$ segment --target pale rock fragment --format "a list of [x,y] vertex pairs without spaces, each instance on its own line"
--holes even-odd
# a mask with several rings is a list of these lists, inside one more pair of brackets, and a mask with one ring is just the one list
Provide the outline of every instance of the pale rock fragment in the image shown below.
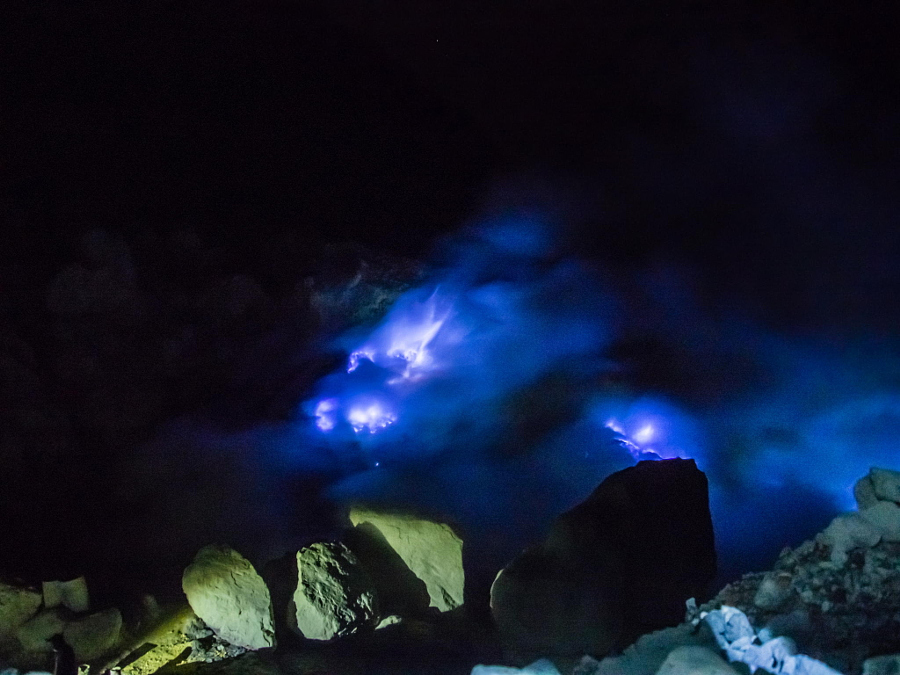
[[895,675],[900,672],[900,654],[894,654],[892,655],[887,655],[870,658],[863,662],[862,671],[862,675]]
[[720,656],[710,649],[700,646],[683,646],[675,649],[670,653],[657,672],[657,675],[737,675],[737,671]]
[[851,512],[837,516],[825,530],[817,535],[816,540],[830,547],[831,551],[830,557],[833,564],[842,567],[847,561],[849,551],[858,548],[868,548],[877,544],[881,539],[881,532],[858,512]]
[[219,637],[231,644],[249,649],[258,649],[275,646],[273,613],[269,590],[250,562],[230,547],[219,545],[212,545],[202,548],[183,574],[182,587],[192,609]]
[[896,542],[900,541],[900,506],[893,502],[885,501],[879,501],[878,503],[860,513],[861,517],[871,524],[881,535],[883,541],[890,542]]
[[115,647],[119,640],[122,628],[122,615],[118,609],[113,608],[70,621],[63,630],[63,636],[65,640],[73,649],[78,660],[84,662],[91,661],[109,652]]
[[65,607],[73,612],[79,613],[89,611],[89,597],[86,579],[82,576],[68,581],[55,581],[43,582],[42,587],[45,608]]
[[54,649],[49,641],[53,636],[63,632],[66,622],[60,610],[56,608],[42,611],[19,628],[17,632],[17,637],[22,649],[27,652],[50,652]]
[[462,557],[463,542],[448,524],[442,523],[405,514],[381,512],[359,508],[350,510],[349,519],[356,528],[366,524],[377,530],[415,576],[425,584],[430,600],[430,605],[444,613],[464,604],[464,575]]
[[16,631],[36,614],[41,604],[41,594],[33,589],[23,586],[0,583],[0,649],[7,652],[16,642]]
[[876,496],[879,500],[900,503],[900,471],[886,469],[873,466],[870,470],[869,476]]

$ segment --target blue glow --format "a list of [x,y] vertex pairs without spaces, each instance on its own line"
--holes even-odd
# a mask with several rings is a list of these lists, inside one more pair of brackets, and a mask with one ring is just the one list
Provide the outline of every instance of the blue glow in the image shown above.
[[334,429],[337,423],[336,414],[338,404],[338,400],[333,398],[327,398],[317,402],[314,412],[314,416],[316,420],[316,426],[322,431],[330,431]]
[[[305,409],[320,440],[308,447],[380,470],[355,473],[334,484],[330,495],[336,499],[381,498],[432,505],[487,528],[503,528],[517,547],[553,514],[573,505],[610,473],[642,459],[694,458],[710,479],[712,511],[726,571],[768,565],[781,548],[815,532],[840,509],[852,507],[851,484],[874,464],[896,466],[900,451],[900,395],[891,394],[892,381],[900,381],[900,362],[888,351],[879,356],[869,349],[848,361],[846,351],[777,336],[742,320],[705,317],[674,272],[628,280],[605,276],[577,259],[551,255],[553,239],[533,217],[518,223],[506,217],[497,225],[470,229],[450,246],[453,253],[425,284],[399,297],[382,322],[365,334],[353,333],[339,340],[348,357],[346,367],[322,379]],[[610,347],[631,334],[666,347],[674,357],[655,364],[658,385],[642,387],[631,366],[610,358]],[[683,379],[667,380],[667,367],[681,363]],[[746,550],[748,536],[765,543],[753,557]],[[533,503],[522,499],[523,492],[542,495]]]
[[602,397],[595,401],[591,413],[592,418],[614,433],[617,441],[637,460],[655,457],[665,459],[678,457],[700,459],[706,444],[698,422],[676,406],[657,397],[645,397],[630,400],[620,397]]
[[354,399],[348,407],[346,418],[356,433],[363,432],[374,433],[388,427],[396,421],[396,414],[390,410],[384,401],[372,396],[362,396]]

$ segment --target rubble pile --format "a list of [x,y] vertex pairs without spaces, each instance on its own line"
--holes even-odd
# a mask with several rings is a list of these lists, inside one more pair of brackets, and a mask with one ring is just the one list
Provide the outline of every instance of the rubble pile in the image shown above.
[[900,535],[900,505],[900,472],[875,468],[855,486],[859,511],[840,515],[815,539],[782,552],[771,571],[748,575],[723,589],[706,607],[730,605],[741,609],[764,634],[791,637],[801,651],[844,673],[860,673],[864,661],[870,657],[900,652]]

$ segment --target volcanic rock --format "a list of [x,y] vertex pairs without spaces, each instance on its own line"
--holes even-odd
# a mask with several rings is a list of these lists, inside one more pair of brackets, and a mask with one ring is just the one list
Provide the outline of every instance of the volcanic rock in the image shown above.
[[715,650],[719,648],[707,624],[703,622],[696,625],[689,623],[683,623],[678,626],[665,629],[644,635],[623,651],[621,655],[605,658],[588,671],[585,675],[620,675],[625,672],[631,675],[654,675],[674,650],[680,647],[690,646],[703,647]]
[[895,675],[900,672],[900,654],[881,656],[868,659],[863,663],[862,675]]
[[868,477],[872,484],[875,495],[879,500],[895,502],[900,503],[900,471],[896,471],[882,468],[872,467]]
[[[405,514],[382,512],[354,507],[350,512],[349,517],[356,530],[369,533],[369,541],[380,541],[391,549],[396,556],[393,562],[381,555],[376,559],[374,555],[360,558],[366,569],[372,569],[372,576],[383,581],[385,570],[392,568],[399,574],[397,591],[403,596],[398,604],[415,604],[421,591],[404,570],[400,562],[424,585],[427,592],[429,605],[443,612],[463,605],[464,577],[462,553],[463,542],[450,525]],[[374,548],[368,548],[369,553],[375,553]]]
[[752,601],[756,607],[766,610],[777,610],[788,602],[794,593],[791,583],[791,579],[790,574],[783,573],[769,573],[765,575]]
[[49,609],[62,606],[74,612],[86,612],[89,608],[89,595],[85,577],[79,577],[68,581],[57,581],[43,582],[42,587],[44,607]]
[[525,664],[542,655],[576,657],[586,653],[600,655],[610,651],[622,631],[622,598],[619,591],[622,575],[616,564],[607,564],[603,567],[557,556],[541,546],[523,553],[499,573],[491,588],[491,611],[501,635],[506,659],[512,663]]
[[541,659],[521,669],[512,667],[500,666],[493,666],[477,665],[471,670],[471,675],[560,675],[559,671],[551,661],[546,659]]
[[900,506],[892,502],[884,501],[879,501],[877,504],[865,510],[860,512],[860,516],[872,525],[880,534],[883,541],[890,542],[896,542],[900,541]]
[[653,629],[681,622],[686,599],[704,595],[714,575],[716,563],[706,477],[691,460],[645,461],[607,477],[587,500],[558,518],[544,544],[525,552],[498,575],[491,590],[491,607],[508,655],[515,661],[525,662],[535,655],[558,656],[603,655],[619,641],[627,641]]
[[111,651],[118,643],[122,629],[122,615],[118,609],[113,608],[68,622],[63,631],[64,640],[74,649],[76,659],[82,662],[90,661],[98,658]]
[[316,640],[330,640],[353,633],[363,627],[374,627],[378,620],[377,601],[372,582],[353,553],[342,543],[316,543],[297,552],[298,583],[288,610],[288,622],[292,629],[303,637]]
[[[847,675],[860,673],[866,660],[876,655],[900,653],[900,542],[889,540],[896,514],[896,503],[877,499],[875,504],[856,513],[839,515],[827,529],[813,540],[782,552],[775,564],[773,572],[750,574],[724,588],[705,608],[715,608],[730,605],[743,611],[754,626],[760,627],[759,636],[767,639],[779,636],[790,638],[801,652]],[[774,577],[791,587],[782,602],[762,603],[755,602]]]
[[822,533],[817,534],[817,541],[829,547],[831,562],[840,566],[847,562],[849,552],[858,548],[866,548],[876,545],[881,539],[881,533],[877,527],[859,513],[853,512],[837,516]]
[[701,646],[682,646],[675,649],[670,653],[657,672],[657,675],[737,675],[738,671],[731,667],[724,659],[711,649]]
[[37,612],[41,604],[41,594],[28,587],[12,585],[0,582],[0,651],[5,652],[16,646],[16,634],[19,628],[32,618]]
[[859,512],[871,507],[880,502],[876,494],[870,477],[868,475],[859,479],[854,486],[854,496]]
[[61,609],[51,609],[42,611],[19,628],[16,635],[23,651],[28,652],[52,652],[53,647],[49,640],[55,635],[63,632],[66,622]]
[[671,459],[658,461],[645,461],[609,476],[586,501],[559,518],[548,540],[553,545],[558,542],[576,549],[579,556],[589,559],[609,554],[592,546],[592,542],[614,541],[614,548],[621,552],[625,587],[625,620],[639,634],[679,623],[684,615],[685,602],[692,597],[705,597],[716,572],[716,559],[713,530],[708,499],[708,481],[693,460]]
[[192,609],[218,636],[232,644],[250,649],[257,649],[274,646],[274,629],[273,612],[268,588],[250,563],[236,551],[226,546],[211,545],[201,549],[183,574],[182,587]]

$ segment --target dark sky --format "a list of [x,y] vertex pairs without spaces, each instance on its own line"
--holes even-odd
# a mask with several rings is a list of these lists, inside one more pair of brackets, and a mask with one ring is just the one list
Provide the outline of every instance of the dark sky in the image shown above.
[[430,239],[469,218],[491,184],[514,175],[548,181],[564,192],[571,188],[593,205],[579,231],[581,249],[630,266],[657,260],[687,264],[713,285],[758,301],[782,319],[807,314],[815,321],[836,312],[878,325],[881,311],[872,299],[897,292],[897,197],[900,78],[893,48],[898,29],[888,3],[789,2],[484,2],[427,0],[296,2],[148,0],[144,2],[30,0],[5,2],[2,47],[2,139],[0,203],[2,259],[63,260],[77,232],[97,226],[123,230],[128,236],[189,225],[246,253],[248,267],[325,240],[351,239],[404,252],[424,251]]

